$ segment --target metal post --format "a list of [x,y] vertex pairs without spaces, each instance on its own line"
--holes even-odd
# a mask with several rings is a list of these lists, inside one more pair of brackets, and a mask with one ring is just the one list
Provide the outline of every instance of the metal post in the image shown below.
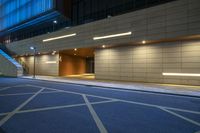
[[30,49],[31,50],[33,50],[34,54],[34,60],[33,64],[34,62],[33,67],[33,78],[35,78],[35,71],[36,67],[35,63],[36,59],[36,47],[31,46]]
[[36,68],[35,63],[36,57],[35,59],[36,55],[36,49],[34,47],[34,63],[33,74],[33,78],[35,78],[35,66]]

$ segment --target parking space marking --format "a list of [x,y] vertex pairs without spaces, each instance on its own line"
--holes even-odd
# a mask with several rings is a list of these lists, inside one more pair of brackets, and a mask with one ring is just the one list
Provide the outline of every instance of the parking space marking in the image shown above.
[[[74,92],[63,90],[61,90],[53,88],[45,87],[52,90],[62,91],[61,92],[76,94],[81,95],[92,96],[94,97],[108,99],[113,100],[117,100],[121,102],[129,103],[139,105],[150,107],[160,108],[165,109],[162,111],[169,109],[171,109],[183,112],[198,114],[200,114],[200,112],[196,111],[189,110],[177,108],[175,108],[164,106],[157,105],[145,103],[137,102],[126,100],[119,99],[115,98],[104,97],[95,95],[86,94],[82,93]],[[183,120],[189,121],[194,124],[196,125],[200,124],[198,122],[191,120],[188,118],[182,116],[178,114],[177,113],[177,117],[182,117]],[[42,88],[42,86],[41,86],[36,86],[40,88]],[[171,111],[170,111],[170,112],[174,113]],[[33,86],[35,86],[36,87],[34,84]],[[29,85],[31,86],[33,85]],[[191,122],[192,121],[194,122]]]
[[95,111],[91,104],[87,98],[85,94],[82,95],[85,102],[94,120],[96,124],[99,129],[100,133],[108,133],[102,122]]
[[22,108],[33,99],[41,92],[46,88],[41,88],[41,89],[34,94],[34,95],[29,98],[24,102],[20,105],[14,110],[11,112],[0,121],[0,127],[6,122],[13,116]]
[[[184,112],[196,114],[200,114],[200,113],[199,111],[195,111],[183,109],[170,107],[158,105],[145,103],[139,102],[137,102],[126,100],[116,98],[112,98],[101,96],[94,95],[90,94],[81,93],[69,91],[63,90],[53,88],[45,87],[52,90],[56,90],[61,92],[74,94],[81,95],[85,94],[86,96],[90,96],[94,97],[107,99],[110,100],[117,100],[122,102],[134,104],[139,105],[158,108],[163,108],[172,110]],[[44,87],[43,86],[31,85],[28,86],[34,86],[40,88]]]
[[195,121],[185,117],[172,111],[168,110],[164,108],[159,108],[162,110],[166,112],[168,112],[168,113],[180,118],[189,122],[198,126],[200,126],[200,123],[199,123]]
[[4,116],[8,114],[9,113],[0,113],[0,116]]
[[28,85],[26,84],[24,85],[18,85],[5,87],[1,88],[0,91],[6,90],[10,88],[20,87],[24,87]]
[[183,112],[195,114],[200,115],[200,112],[196,111],[188,110],[175,108],[171,107],[166,107],[168,108],[164,107],[163,108],[170,110]]
[[[61,109],[75,107],[86,106],[86,104],[84,103],[80,103],[82,104],[74,104],[70,105],[56,106],[51,107],[39,108],[26,110],[22,110],[18,112],[19,114],[26,113],[35,112],[42,111],[46,111],[58,109]],[[96,105],[97,104],[101,104],[106,103],[117,102],[113,100],[109,100],[111,101],[106,101],[96,102],[90,103]]]
[[[46,111],[60,109],[68,108],[75,107],[86,106],[86,103],[82,103],[80,104],[67,105],[59,106],[48,107],[42,108],[31,109],[23,110],[19,110],[16,114],[30,113],[33,112]],[[94,102],[91,102],[92,105],[102,104],[107,103],[117,102],[117,100],[110,100],[106,101]],[[6,112],[8,113],[1,113],[0,116],[4,116],[9,114],[11,112]]]
[[183,112],[196,114],[200,114],[200,112],[196,111],[189,110],[183,109],[175,108],[164,106],[157,105],[145,103],[131,101],[118,99],[119,101],[127,103],[135,104],[145,106],[159,108],[163,108],[172,110],[179,111]]
[[[114,87],[112,88],[108,88],[99,86],[89,85],[81,84],[83,85],[79,84],[76,84],[68,82],[70,83],[68,83],[56,82],[55,80],[54,84],[62,85],[66,85],[66,84],[74,86],[79,86],[83,87],[87,86],[91,88],[97,88],[107,90],[122,91],[126,92],[139,93],[145,93],[155,95],[166,95],[172,97],[181,97],[195,99],[200,99],[200,97],[193,97],[181,95],[173,95],[173,92],[171,95],[170,93],[162,94],[162,92],[160,93],[152,92],[148,91],[150,92],[146,91],[146,93],[144,89],[144,91],[141,91],[137,89],[130,90],[126,89],[118,88],[114,89]],[[47,80],[45,81],[38,80],[37,82],[43,82],[41,83],[47,82],[51,82]],[[163,93],[165,93],[164,91]]]
[[[33,92],[29,92],[31,93],[22,93],[8,94],[0,94],[0,97],[9,96],[19,96],[17,95],[21,96],[19,95],[25,95],[36,94]],[[49,92],[42,92],[39,94],[43,94],[54,93],[59,93],[59,91],[51,91]]]
[[[81,95],[82,96],[84,94],[87,96],[98,97],[96,98],[101,98],[109,100],[119,100],[117,99],[106,97],[101,96],[93,95],[82,93],[69,91],[52,88],[46,87],[44,87],[50,90],[54,90],[55,91],[67,93]],[[43,86],[33,85],[28,85],[31,86],[41,88],[43,88]]]
[[161,95],[172,97],[178,97],[192,99],[200,99],[200,97],[195,97],[180,95],[175,95],[168,93],[164,94],[162,94],[166,92],[161,93],[163,92],[159,93],[155,92],[149,92],[145,91],[141,90],[143,91],[138,90],[134,89],[136,90],[129,90],[123,89],[125,90],[121,89],[117,89],[102,87],[97,87],[93,86],[95,87],[90,87],[92,88],[105,90],[109,90],[118,91],[124,92],[139,93],[153,95],[159,95],[163,96]]

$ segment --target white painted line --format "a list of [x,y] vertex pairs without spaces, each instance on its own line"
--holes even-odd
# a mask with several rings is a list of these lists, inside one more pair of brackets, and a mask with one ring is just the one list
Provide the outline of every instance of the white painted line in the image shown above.
[[96,113],[94,109],[87,98],[86,95],[82,94],[84,95],[82,95],[85,102],[94,120],[96,124],[99,129],[100,133],[108,133],[102,122]]
[[101,104],[105,103],[109,103],[118,102],[118,100],[107,100],[109,101],[104,101],[94,102],[90,102],[91,105]]
[[[50,110],[61,109],[75,107],[85,106],[87,104],[83,103],[81,104],[76,104],[70,105],[56,106],[51,107],[41,108],[31,109],[18,111],[17,114],[30,113],[31,112],[46,111]],[[117,102],[117,100],[111,100],[107,101],[94,102],[90,103],[93,105],[102,104],[106,103]],[[8,113],[1,113],[0,116],[4,116],[10,113],[11,112],[6,112]]]
[[199,115],[200,115],[200,112],[196,111],[187,110],[183,109],[174,108],[170,107],[166,107],[168,108],[164,108],[170,110],[183,112],[196,114]]
[[[74,92],[63,90],[53,88],[45,87],[46,88],[53,90],[59,91],[65,93],[69,93],[74,94],[81,95],[85,94],[83,95],[94,97],[106,99],[111,100],[117,100],[122,102],[134,104],[139,105],[151,107],[160,108],[170,109],[183,112],[198,114],[200,114],[200,112],[198,111],[187,110],[185,109],[175,108],[164,106],[157,105],[153,104],[144,103],[140,102],[137,102],[126,100],[114,98],[104,97],[105,96],[100,96],[89,94]],[[33,86],[37,87],[42,88],[42,86],[39,86],[31,85],[29,86]]]
[[26,110],[22,110],[17,113],[21,113],[19,114],[23,113],[37,112],[40,111],[46,111],[59,109],[68,108],[75,107],[84,106],[87,104],[83,103],[81,104],[68,105],[60,106],[49,107],[43,108],[39,108]]
[[[0,97],[10,96],[14,96],[27,95],[35,94],[35,92],[30,92],[32,93],[21,93],[7,94],[0,94]],[[56,93],[61,93],[58,91],[51,91],[49,92],[42,92],[39,94],[43,94]]]
[[[61,92],[66,93],[74,94],[81,95],[85,94],[85,95],[94,97],[101,98],[109,100],[119,100],[117,99],[106,97],[99,96],[95,95],[91,95],[83,93],[75,92],[63,90],[53,88],[45,87],[46,88],[50,90]],[[43,86],[29,85],[30,86],[41,88],[43,88]]]
[[0,97],[10,96],[14,96],[27,95],[36,94],[34,93],[16,93],[12,94],[0,94]]
[[0,113],[0,116],[4,116],[8,114],[9,113]]
[[196,133],[200,133],[200,131],[196,131],[198,132],[194,132]]
[[164,108],[160,108],[160,109],[173,115],[182,119],[191,123],[195,125],[200,126],[200,123],[199,123],[195,121],[185,117],[181,115],[171,111]]
[[[165,92],[156,93],[158,92],[152,92],[148,91],[150,92],[144,92],[148,90],[145,90],[141,91],[137,88],[131,90],[118,88],[114,89],[115,88],[107,88],[103,86],[101,88],[100,86],[88,85],[88,86],[90,86],[92,88],[94,88],[106,90],[111,90],[124,92],[139,93],[144,93],[152,95],[161,95],[161,96],[163,95],[173,97],[182,97],[190,99],[200,99],[199,97],[194,97],[181,95],[177,95],[173,93],[161,94],[163,93],[167,93]],[[86,84],[81,85],[73,83],[68,82],[64,83],[60,82],[59,83],[55,81],[54,84],[64,85],[69,84],[73,86],[80,86],[82,87],[87,86]],[[41,83],[46,82],[44,81],[38,80],[37,82],[43,82]],[[48,80],[45,81],[47,82],[51,82]]]
[[14,110],[11,112],[5,117],[0,121],[0,127],[6,122],[13,116],[22,108],[34,98],[41,92],[45,89],[43,88],[41,89],[28,99],[20,105]]
[[176,95],[175,93],[175,95],[168,93],[170,94],[164,94],[160,93],[152,92],[139,91],[138,89],[136,90],[129,90],[123,89],[125,90],[121,89],[117,89],[102,87],[97,87],[93,86],[95,87],[90,87],[92,88],[106,90],[110,90],[124,92],[136,93],[140,93],[152,95],[158,95],[162,96],[163,95],[167,97],[178,97],[190,99],[200,99],[200,97],[193,97],[181,95]]
[[163,108],[177,111],[190,113],[199,114],[200,114],[200,112],[198,111],[187,110],[185,109],[175,108],[164,106],[157,105],[153,104],[144,103],[131,101],[118,99],[118,100],[122,102],[134,104],[139,105],[151,107],[159,108]]
[[10,88],[21,87],[25,87],[27,85],[16,85],[14,86],[10,86],[1,88],[0,91],[6,90]]

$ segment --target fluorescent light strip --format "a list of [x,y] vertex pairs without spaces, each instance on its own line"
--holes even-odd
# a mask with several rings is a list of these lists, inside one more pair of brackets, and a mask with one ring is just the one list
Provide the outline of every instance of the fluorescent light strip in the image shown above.
[[127,36],[132,34],[132,32],[126,32],[124,33],[114,34],[105,36],[97,37],[93,37],[93,40],[98,40],[102,39],[111,38],[123,36]]
[[58,62],[54,61],[47,61],[44,63],[49,64],[56,64]]
[[200,74],[196,73],[198,74],[194,73],[162,73],[162,75],[167,76],[187,76],[196,77],[200,77]]
[[49,41],[56,40],[69,37],[76,36],[76,33],[72,33],[74,34],[71,34],[60,36],[47,39],[44,39],[43,42],[48,42]]

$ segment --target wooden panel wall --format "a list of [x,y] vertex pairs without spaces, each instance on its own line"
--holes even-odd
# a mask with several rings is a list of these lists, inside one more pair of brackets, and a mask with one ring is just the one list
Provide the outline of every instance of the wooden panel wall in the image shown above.
[[64,54],[60,54],[61,61],[59,63],[59,76],[65,76],[69,75],[84,74],[86,71],[86,62],[85,58],[80,57],[76,56],[71,56]]

